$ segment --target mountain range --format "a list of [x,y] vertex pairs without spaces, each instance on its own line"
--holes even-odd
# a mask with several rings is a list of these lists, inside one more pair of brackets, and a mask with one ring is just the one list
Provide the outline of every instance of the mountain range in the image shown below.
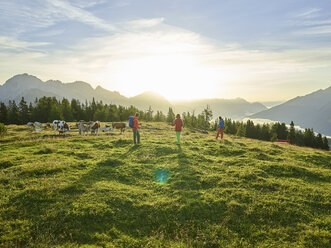
[[27,102],[34,102],[35,98],[39,98],[44,96],[51,97],[55,97],[60,100],[64,97],[70,100],[74,98],[83,102],[87,101],[90,102],[94,98],[98,101],[109,104],[115,104],[125,106],[133,105],[139,109],[146,110],[151,106],[154,111],[159,110],[164,113],[168,112],[169,107],[172,107],[175,113],[180,113],[188,111],[195,111],[195,114],[199,114],[209,104],[215,118],[220,115],[235,119],[239,119],[251,114],[268,109],[262,103],[251,103],[241,98],[233,99],[208,99],[185,101],[170,102],[161,95],[154,92],[145,92],[139,95],[132,97],[126,97],[115,91],[110,91],[99,86],[94,89],[90,84],[80,81],[70,83],[66,83],[56,80],[49,80],[45,82],[34,76],[25,73],[14,76],[6,81],[0,88],[0,101],[7,103],[10,99],[19,102],[23,96]]
[[252,115],[251,114],[250,118],[257,118],[268,119],[276,121],[284,122],[288,124],[292,121],[297,125],[307,128],[313,128],[315,132],[319,132],[325,135],[331,136],[331,86],[323,90],[319,90],[304,96],[299,96],[279,105]]
[[94,89],[90,84],[80,81],[69,83],[64,83],[58,80],[49,80],[45,82],[34,76],[25,73],[14,76],[6,81],[3,85],[0,85],[0,101],[7,103],[10,100],[14,100],[18,103],[23,96],[27,102],[34,102],[35,98],[39,98],[44,96],[51,97],[55,97],[60,100],[64,97],[70,100],[74,98],[82,102],[90,102],[93,98],[104,103],[128,106],[132,105],[141,110],[146,110],[150,107],[153,109],[154,113],[159,110],[166,114],[171,106],[175,113],[192,112],[193,110],[197,116],[209,104],[215,119],[219,115],[237,120],[246,117],[253,119],[266,119],[283,122],[288,124],[292,121],[297,125],[307,128],[313,128],[315,132],[321,132],[322,134],[331,136],[331,87],[323,90],[319,90],[304,96],[299,96],[279,105],[269,108],[258,102],[249,102],[241,98],[231,99],[204,99],[185,101],[180,101],[170,102],[161,95],[154,92],[145,92],[139,95],[132,97],[126,97],[115,91],[110,91],[99,86]]

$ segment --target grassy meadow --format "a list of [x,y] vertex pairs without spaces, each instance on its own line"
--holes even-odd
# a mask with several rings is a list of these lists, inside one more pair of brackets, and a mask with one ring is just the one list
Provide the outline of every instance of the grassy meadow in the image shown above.
[[166,130],[141,129],[141,145],[134,146],[130,129],[121,135],[119,131],[102,133],[98,136],[78,136],[78,132],[69,132],[66,137],[54,135],[52,131],[36,132],[25,126],[8,125],[8,135],[0,139],[0,247],[280,247],[331,247],[331,152],[299,147],[286,144],[280,145],[272,143],[226,135],[224,140],[215,140],[216,133],[204,134],[183,129],[182,145],[177,147],[174,130],[163,123],[150,123],[149,126],[160,127]]

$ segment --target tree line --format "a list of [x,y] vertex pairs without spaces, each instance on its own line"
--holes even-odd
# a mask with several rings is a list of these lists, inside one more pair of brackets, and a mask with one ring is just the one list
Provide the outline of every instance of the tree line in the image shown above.
[[[101,101],[97,101],[93,98],[91,102],[86,101],[83,103],[76,99],[69,100],[65,98],[58,100],[54,97],[48,97],[36,98],[34,102],[27,104],[23,96],[18,104],[14,101],[10,100],[7,105],[0,101],[0,123],[9,124],[15,124],[19,125],[37,121],[42,123],[51,122],[54,120],[64,120],[70,122],[83,120],[88,121],[98,120],[104,122],[128,121],[129,116],[133,115],[138,112],[141,120],[155,122],[174,122],[175,114],[170,106],[167,115],[160,111],[155,111],[150,107],[145,112],[133,106],[125,107],[120,105],[110,104],[105,104]],[[211,127],[209,122],[212,116],[211,110],[208,106],[206,111],[199,115],[196,122],[194,119],[192,127],[208,129]],[[189,127],[188,121],[190,118],[190,113],[186,117],[184,112],[184,120]]]
[[[328,138],[324,137],[319,133],[316,136],[312,128],[307,128],[303,131],[295,129],[293,121],[291,123],[289,129],[285,123],[262,124],[256,124],[251,120],[247,120],[246,122],[240,121],[234,121],[228,118],[224,118],[224,124],[225,128],[224,132],[228,134],[255,139],[275,142],[277,139],[282,140],[289,140],[290,144],[294,144],[299,146],[303,146],[321,149],[329,150]],[[218,120],[210,121],[212,117],[212,112],[208,105],[201,114],[195,115],[194,110],[192,113],[188,112],[182,114],[184,126],[186,127],[199,129],[216,131],[218,128]]]
[[[154,112],[151,107],[145,111],[140,110],[133,106],[125,107],[120,105],[110,104],[105,104],[101,101],[97,101],[93,98],[91,102],[82,103],[76,99],[69,100],[64,98],[58,101],[55,97],[44,97],[37,99],[32,103],[27,104],[23,96],[21,100],[17,105],[15,101],[9,101],[8,106],[0,101],[0,123],[9,124],[25,124],[28,122],[38,121],[43,123],[50,122],[54,120],[63,120],[71,122],[83,120],[88,121],[98,120],[104,122],[128,121],[129,116],[139,112],[141,120],[153,122],[163,122],[172,123],[175,118],[175,114],[170,106],[167,115],[160,111]],[[289,140],[291,144],[329,150],[328,140],[320,134],[315,135],[312,129],[308,128],[303,131],[295,129],[292,121],[289,129],[284,123],[262,124],[255,124],[250,119],[246,122],[238,121],[234,121],[225,117],[224,122],[225,128],[224,133],[250,138],[268,141],[274,141],[277,139]],[[208,105],[201,113],[196,115],[195,111],[182,113],[183,124],[186,128],[204,130],[217,130],[218,126],[218,120],[212,121],[213,113]]]
[[162,112],[157,111],[154,116],[151,108],[146,111],[139,111],[135,106],[124,107],[120,105],[110,104],[103,104],[102,101],[98,102],[93,98],[91,102],[82,103],[76,99],[69,100],[65,98],[58,100],[54,97],[43,97],[35,100],[34,103],[27,104],[23,96],[21,100],[18,104],[14,101],[9,101],[7,105],[0,101],[0,122],[6,124],[25,124],[30,121],[33,122],[37,121],[42,123],[51,122],[54,120],[64,120],[70,122],[83,120],[88,121],[98,120],[104,122],[127,121],[130,115],[133,115],[138,112],[143,119],[149,121],[164,121],[166,117]]
[[[319,132],[316,136],[312,128],[307,128],[303,131],[295,129],[293,120],[288,128],[285,123],[278,123],[280,122],[269,124],[254,124],[252,120],[247,120],[247,122],[234,121],[226,118],[224,121],[225,128],[224,132],[226,133],[249,138],[262,140],[267,141],[276,141],[277,139],[284,140],[289,140],[290,144],[294,144],[299,146],[303,146],[321,149],[329,150],[328,140],[325,136],[323,137]],[[214,129],[218,128],[217,127],[217,123],[215,123]]]

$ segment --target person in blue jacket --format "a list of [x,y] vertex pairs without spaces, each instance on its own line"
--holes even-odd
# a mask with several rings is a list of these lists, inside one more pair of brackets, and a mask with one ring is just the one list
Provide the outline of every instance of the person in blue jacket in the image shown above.
[[221,134],[221,139],[223,139],[224,124],[224,122],[221,116],[219,116],[219,128],[217,134],[216,139],[218,139],[220,132]]

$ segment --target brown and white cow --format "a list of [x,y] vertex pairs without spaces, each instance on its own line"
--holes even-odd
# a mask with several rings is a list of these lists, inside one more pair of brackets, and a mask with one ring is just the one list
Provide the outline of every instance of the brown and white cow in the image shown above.
[[127,123],[117,122],[113,122],[112,124],[112,128],[115,129],[121,129],[121,133],[123,133],[128,124]]
[[62,132],[65,136],[67,131],[70,131],[70,125],[64,121],[60,120],[54,120],[53,122],[54,132],[55,135],[57,130],[58,131],[60,135]]
[[100,121],[97,121],[90,123],[90,127],[91,133],[93,133],[97,135],[99,135],[99,131],[101,126]]

